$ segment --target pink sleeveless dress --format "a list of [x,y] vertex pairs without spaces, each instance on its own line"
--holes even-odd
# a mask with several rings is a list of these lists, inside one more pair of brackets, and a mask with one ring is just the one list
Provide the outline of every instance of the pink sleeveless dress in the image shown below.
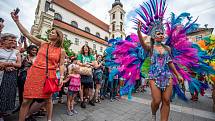
[[70,75],[70,79],[69,88],[68,86],[69,91],[76,91],[74,92],[79,91],[80,91],[80,87],[81,83],[80,78],[80,74],[72,74]]

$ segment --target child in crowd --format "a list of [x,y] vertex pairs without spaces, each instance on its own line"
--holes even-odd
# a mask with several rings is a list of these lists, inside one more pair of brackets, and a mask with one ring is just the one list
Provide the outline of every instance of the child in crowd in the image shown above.
[[80,76],[79,72],[80,68],[76,63],[77,63],[77,61],[73,61],[73,65],[72,63],[68,68],[69,72],[68,78],[65,81],[65,83],[69,81],[70,81],[69,84],[68,88],[67,101],[67,111],[68,115],[73,116],[71,115],[77,114],[77,112],[74,108],[74,100],[76,96],[80,90],[81,86]]

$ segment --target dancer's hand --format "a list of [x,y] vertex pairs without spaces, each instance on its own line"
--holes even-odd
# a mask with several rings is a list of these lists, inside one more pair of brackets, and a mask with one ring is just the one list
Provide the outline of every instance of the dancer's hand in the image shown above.
[[180,75],[178,76],[177,77],[178,81],[182,84],[184,84],[184,80]]
[[11,11],[11,15],[12,19],[16,22],[17,21],[19,21],[19,16],[17,15],[15,15],[15,9],[12,13]]
[[140,20],[138,23],[138,29],[137,27],[138,31],[141,31],[142,26],[142,22]]

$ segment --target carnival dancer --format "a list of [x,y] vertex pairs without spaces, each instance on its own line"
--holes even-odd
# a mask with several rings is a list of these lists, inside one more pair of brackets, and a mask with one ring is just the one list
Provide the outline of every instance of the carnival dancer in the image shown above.
[[[187,81],[189,86],[189,90],[193,95],[196,90],[198,94],[199,93],[204,90],[208,88],[208,86],[197,79],[190,76],[189,71],[193,70],[192,71],[198,74],[203,73],[210,74],[214,74],[215,70],[210,66],[201,60],[205,57],[199,55],[198,50],[194,47],[195,45],[188,38],[186,34],[198,28],[198,24],[196,24],[197,19],[194,21],[191,20],[192,16],[188,13],[184,12],[177,16],[172,12],[170,19],[165,22],[166,28],[165,32],[166,36],[164,38],[164,14],[166,10],[166,0],[150,0],[150,2],[144,2],[136,11],[139,17],[133,19],[133,22],[136,24],[135,29],[137,29],[138,36],[135,34],[128,35],[125,40],[115,39],[108,40],[113,45],[106,49],[107,56],[106,57],[106,64],[110,67],[119,66],[116,70],[110,72],[110,74],[117,74],[125,79],[124,84],[120,91],[120,95],[128,94],[128,98],[131,99],[131,93],[137,79],[141,77],[139,76],[142,72],[141,68],[144,61],[146,61],[149,56],[151,60],[147,63],[149,66],[144,65],[146,68],[150,66],[147,79],[150,80],[150,84],[152,93],[152,120],[155,121],[156,119],[155,113],[158,109],[161,102],[162,102],[161,111],[161,121],[167,121],[169,115],[170,95],[173,99],[177,95],[180,99],[187,100],[187,99],[183,91],[183,80]],[[148,36],[142,37],[142,36],[141,32]]]
[[183,79],[178,72],[173,64],[171,57],[171,51],[170,47],[167,46],[162,44],[162,42],[164,39],[164,33],[163,26],[161,25],[162,28],[158,28],[159,26],[155,26],[158,27],[153,29],[151,33],[151,45],[146,45],[145,41],[147,37],[148,36],[142,37],[141,31],[142,26],[141,22],[139,22],[138,27],[138,31],[137,31],[140,41],[141,44],[144,50],[149,52],[150,53],[151,61],[151,65],[149,71],[150,86],[151,90],[152,100],[151,104],[152,116],[152,121],[156,121],[156,113],[159,108],[161,102],[162,102],[161,111],[161,121],[168,121],[169,114],[170,110],[170,99],[172,92],[172,75],[169,69],[173,71],[177,78],[180,82],[183,82]]

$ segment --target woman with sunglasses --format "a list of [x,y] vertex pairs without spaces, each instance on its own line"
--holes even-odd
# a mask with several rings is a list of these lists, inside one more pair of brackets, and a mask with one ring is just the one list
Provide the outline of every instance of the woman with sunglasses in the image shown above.
[[48,94],[43,92],[43,89],[46,77],[46,52],[48,48],[48,77],[51,78],[55,78],[56,80],[56,70],[59,66],[60,70],[60,76],[61,74],[60,81],[60,85],[64,84],[63,83],[64,73],[64,66],[65,52],[63,48],[63,33],[60,31],[56,29],[52,29],[48,36],[48,42],[46,42],[31,35],[23,26],[20,22],[19,19],[18,15],[15,14],[15,12],[11,12],[11,16],[21,32],[24,36],[28,38],[31,42],[40,47],[39,52],[38,50],[37,56],[33,64],[28,71],[25,83],[23,97],[23,101],[20,109],[19,120],[20,121],[25,121],[26,115],[29,109],[29,107],[33,99],[42,99],[46,101],[47,105],[48,121],[51,121],[52,117],[52,113],[53,107],[51,96],[52,98],[52,94]]

